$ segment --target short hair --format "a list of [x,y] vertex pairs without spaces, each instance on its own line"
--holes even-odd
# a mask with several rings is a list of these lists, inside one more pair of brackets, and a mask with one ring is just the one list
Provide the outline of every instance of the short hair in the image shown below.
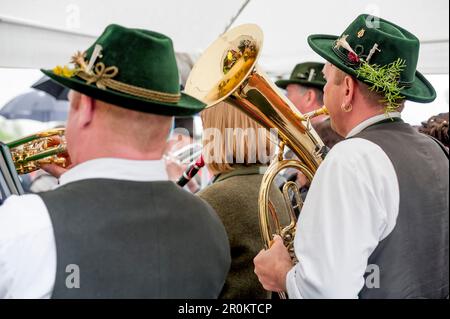
[[[137,150],[145,152],[153,150],[157,144],[165,143],[170,131],[170,124],[173,118],[168,116],[164,116],[136,111],[91,98],[96,106],[96,114],[103,119],[107,126],[109,131],[115,134],[115,139],[132,146]],[[80,101],[82,94],[73,90],[72,98],[77,105]]]
[[146,151],[152,150],[157,143],[162,143],[166,141],[170,132],[170,127],[173,122],[173,117],[165,116],[142,112],[125,108],[111,104],[96,101],[100,106],[98,109],[107,120],[111,129],[117,132],[127,140],[127,143],[133,145],[137,150]]
[[[270,132],[263,127],[237,108],[224,102],[221,102],[216,105],[205,110],[201,114],[204,132],[203,137],[204,150],[203,154],[206,165],[212,174],[216,175],[234,170],[233,164],[239,164],[250,165],[254,164],[259,165],[266,165],[270,160],[270,156],[273,149],[270,139]],[[214,145],[213,151],[218,153],[212,154],[207,145]],[[209,133],[205,133],[208,129],[212,129]]]
[[324,96],[323,89],[315,87],[303,85],[297,84],[299,85],[297,85],[302,95],[307,94],[305,93],[309,90],[313,90],[316,94],[316,101],[318,105],[322,105],[324,104],[323,97]]

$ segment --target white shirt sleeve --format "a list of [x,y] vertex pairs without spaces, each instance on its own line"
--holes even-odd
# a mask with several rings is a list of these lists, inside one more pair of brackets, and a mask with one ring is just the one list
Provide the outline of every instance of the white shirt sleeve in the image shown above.
[[319,168],[308,193],[305,204],[298,222],[295,243],[295,250],[299,263],[288,273],[286,281],[289,298],[356,298],[365,283],[364,276],[368,263],[368,259],[377,246],[394,228],[399,208],[399,190],[397,177],[392,163],[379,146],[367,140],[355,138],[344,141],[336,145]]
[[26,195],[22,196],[10,196],[0,207],[0,298],[51,298],[56,272],[56,246],[51,221],[46,206],[40,197],[36,195]]

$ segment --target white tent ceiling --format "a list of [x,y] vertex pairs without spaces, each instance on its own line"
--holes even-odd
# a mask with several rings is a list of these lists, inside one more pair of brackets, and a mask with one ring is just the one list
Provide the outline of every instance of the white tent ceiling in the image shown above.
[[423,73],[445,74],[449,73],[449,0],[343,0],[339,1],[325,0],[304,1],[288,0],[193,0],[189,1],[171,0],[158,1],[152,0],[111,0],[107,1],[91,0],[0,0],[0,67],[23,67],[28,68],[49,67],[67,62],[72,53],[81,49],[87,48],[108,24],[115,23],[158,31],[171,37],[174,41],[176,51],[180,53],[179,60],[184,62],[185,67],[228,27],[236,16],[233,26],[245,23],[255,23],[261,26],[265,34],[265,42],[260,63],[264,69],[273,75],[287,74],[297,62],[320,59],[309,48],[306,42],[307,35],[315,33],[340,34],[357,15],[364,12],[380,16],[401,25],[418,36],[422,42],[421,54],[419,68]]

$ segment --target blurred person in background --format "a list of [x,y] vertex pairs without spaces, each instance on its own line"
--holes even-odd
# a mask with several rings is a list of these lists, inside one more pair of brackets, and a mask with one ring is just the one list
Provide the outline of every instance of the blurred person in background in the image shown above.
[[[297,64],[291,74],[290,78],[287,80],[279,80],[274,83],[281,88],[286,90],[288,98],[302,114],[306,114],[321,108],[323,105],[323,88],[326,82],[322,72],[324,65],[323,63],[313,62],[308,62]],[[323,115],[311,119],[311,124],[319,123],[328,117]]]
[[428,121],[422,123],[422,124],[419,128],[419,132],[430,136],[436,139],[444,145],[448,150],[449,146],[449,112],[445,113],[442,113],[436,116],[432,116]]

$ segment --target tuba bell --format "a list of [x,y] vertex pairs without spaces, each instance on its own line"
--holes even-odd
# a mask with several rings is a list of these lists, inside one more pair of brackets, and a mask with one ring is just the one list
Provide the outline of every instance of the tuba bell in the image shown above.
[[[328,114],[326,107],[303,116],[258,67],[257,62],[260,55],[263,43],[263,32],[257,25],[247,24],[235,28],[222,35],[214,42],[208,48],[193,67],[186,84],[185,92],[190,95],[204,102],[209,107],[216,105],[219,101],[224,101],[238,108],[267,129],[276,129],[278,137],[278,152],[263,177],[259,197],[259,215],[261,236],[266,249],[270,247],[274,234],[280,234],[295,263],[295,256],[293,246],[297,221],[295,210],[300,210],[303,204],[297,184],[293,182],[285,183],[282,191],[289,217],[289,224],[284,226],[280,224],[280,219],[277,211],[269,198],[269,192],[276,176],[285,169],[292,168],[302,172],[310,182],[326,153],[326,148],[320,138],[311,126],[310,119],[315,116]],[[285,147],[289,147],[299,160],[284,159]],[[280,298],[286,298],[285,293],[280,293]]]
[[44,131],[24,137],[6,144],[11,152],[11,156],[15,166],[18,175],[27,174],[39,169],[42,164],[55,164],[65,168],[68,160],[63,156],[66,152],[65,133],[65,128],[58,128]]

